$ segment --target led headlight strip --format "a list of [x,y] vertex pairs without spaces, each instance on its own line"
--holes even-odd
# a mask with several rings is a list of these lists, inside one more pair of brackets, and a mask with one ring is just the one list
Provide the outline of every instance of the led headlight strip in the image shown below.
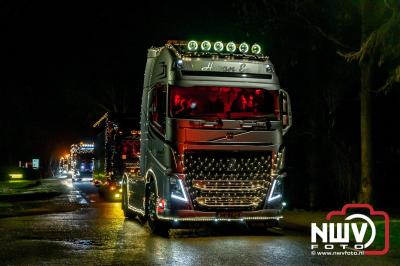
[[174,193],[173,191],[171,194],[171,198],[173,198],[181,201],[188,202],[188,198],[187,198],[183,184],[181,179],[178,179],[179,187],[181,192],[183,196],[183,197]]

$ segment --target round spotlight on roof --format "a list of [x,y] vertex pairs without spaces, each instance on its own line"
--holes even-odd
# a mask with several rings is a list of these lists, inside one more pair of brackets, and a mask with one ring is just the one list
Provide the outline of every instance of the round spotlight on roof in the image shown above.
[[258,44],[256,43],[252,45],[251,48],[251,52],[254,54],[260,54],[261,52],[261,46]]
[[189,51],[196,51],[198,48],[198,43],[196,41],[192,40],[187,43],[187,47]]
[[233,42],[229,42],[226,46],[226,50],[231,53],[235,52],[236,50],[236,44]]
[[240,44],[239,47],[239,51],[242,53],[247,53],[249,50],[249,45],[246,43],[244,42]]
[[201,44],[201,49],[204,51],[209,51],[211,48],[211,43],[208,41],[203,41]]
[[224,46],[222,42],[220,41],[216,41],[218,42],[215,42],[213,47],[214,51],[218,52],[222,52],[224,48]]

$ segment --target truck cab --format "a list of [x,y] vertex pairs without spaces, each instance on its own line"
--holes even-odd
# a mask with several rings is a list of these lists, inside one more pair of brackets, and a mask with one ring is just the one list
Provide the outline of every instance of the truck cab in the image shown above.
[[184,41],[168,41],[165,46],[149,48],[144,80],[141,111],[141,144],[140,171],[135,174],[126,175],[123,180],[123,208],[127,216],[138,215],[147,220],[152,231],[164,231],[171,227],[180,227],[192,222],[248,222],[261,221],[268,225],[276,225],[282,217],[281,211],[284,205],[282,191],[282,183],[285,175],[284,168],[285,145],[282,138],[292,125],[292,119],[289,94],[281,88],[272,62],[263,53],[259,44],[235,43]]
[[71,151],[70,149],[71,159],[71,173],[72,181],[77,181],[86,179],[91,181],[93,177],[94,163],[94,153],[93,155],[94,147],[94,143],[88,143],[80,142],[79,144],[75,144],[71,145]]

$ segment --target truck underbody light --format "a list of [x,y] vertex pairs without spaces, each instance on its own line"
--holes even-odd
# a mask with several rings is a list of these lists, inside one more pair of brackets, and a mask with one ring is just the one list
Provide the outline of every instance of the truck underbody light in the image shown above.
[[283,218],[283,216],[257,216],[251,217],[253,216],[238,218],[225,218],[205,217],[181,217],[183,218],[168,217],[158,216],[157,218],[161,220],[171,221],[188,222],[210,222],[215,221],[213,222],[224,221],[240,221],[238,222],[247,221],[258,221],[275,220],[279,220]]

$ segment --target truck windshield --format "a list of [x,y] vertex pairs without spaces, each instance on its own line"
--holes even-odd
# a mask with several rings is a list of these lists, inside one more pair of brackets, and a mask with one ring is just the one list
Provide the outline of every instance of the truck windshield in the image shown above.
[[76,159],[82,162],[84,162],[88,163],[92,162],[94,155],[91,153],[81,153],[76,155]]
[[278,91],[272,91],[256,88],[220,87],[201,86],[191,87],[184,87],[170,86],[170,96],[169,113],[170,117],[179,118],[188,118],[217,117],[223,119],[248,119],[267,118],[273,120],[279,120],[279,108]]
[[137,159],[138,159],[140,155],[140,140],[123,140],[122,143],[122,151],[121,149],[122,159],[130,160]]

